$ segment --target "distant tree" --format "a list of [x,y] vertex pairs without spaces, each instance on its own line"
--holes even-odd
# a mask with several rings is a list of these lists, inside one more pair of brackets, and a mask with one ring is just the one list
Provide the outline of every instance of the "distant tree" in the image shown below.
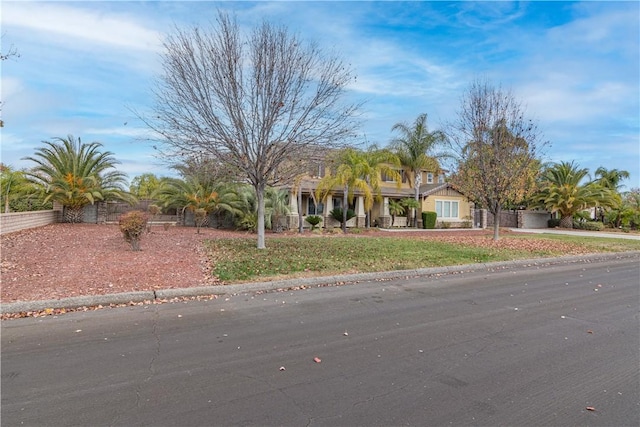
[[541,190],[534,196],[535,205],[546,208],[552,213],[557,212],[560,216],[560,227],[567,228],[573,228],[573,216],[587,209],[601,206],[615,208],[619,205],[620,201],[619,195],[611,189],[603,186],[596,181],[588,180],[589,171],[585,168],[581,168],[573,162],[562,162],[549,165],[541,176],[539,185]]
[[265,248],[265,188],[286,181],[303,171],[310,150],[323,151],[328,147],[342,146],[354,131],[353,116],[357,106],[341,106],[339,102],[352,78],[351,72],[342,61],[324,53],[314,45],[306,45],[284,27],[276,27],[266,22],[254,29],[248,37],[243,37],[236,22],[223,12],[218,13],[216,28],[207,29],[177,30],[164,41],[163,67],[164,71],[155,88],[155,106],[151,118],[141,118],[161,137],[163,154],[171,157],[182,156],[190,157],[204,155],[243,173],[246,181],[254,188],[257,199],[257,248]]
[[200,208],[206,214],[204,217],[196,220],[197,232],[199,233],[201,226],[205,224],[208,213],[228,212],[232,214],[238,214],[238,196],[234,189],[226,183],[215,184],[210,182],[200,182],[197,177],[190,177],[186,179],[168,178],[164,178],[155,194],[163,203],[165,207],[171,207],[183,212],[187,210],[195,214]]
[[155,174],[149,173],[144,173],[133,178],[129,187],[129,191],[135,196],[139,199],[148,199],[152,198],[154,194],[158,189],[160,185],[160,179]]
[[[397,155],[401,164],[409,175],[409,180],[410,184],[414,189],[414,199],[419,202],[419,189],[422,184],[422,171],[429,170],[434,173],[438,172],[440,168],[433,152],[435,148],[442,144],[446,141],[446,135],[440,131],[435,131],[429,132],[427,122],[427,114],[423,113],[418,116],[412,125],[405,123],[397,123],[392,127],[392,131],[400,133],[400,135],[391,141],[391,146]],[[414,215],[413,227],[417,227],[417,215]]]
[[[0,52],[0,61],[4,61],[11,58],[16,58],[20,57],[20,55],[17,50],[12,44],[6,52]],[[4,123],[2,119],[0,119],[0,128],[4,127]],[[0,100],[0,112],[1,112],[4,102]],[[4,37],[4,34],[1,36]]]
[[126,174],[116,170],[115,165],[119,163],[109,151],[101,152],[102,143],[94,142],[88,144],[82,143],[80,138],[75,139],[71,134],[66,138],[56,138],[52,141],[43,141],[44,147],[37,149],[33,157],[27,157],[23,159],[35,162],[36,166],[26,173],[27,178],[41,188],[45,195],[45,202],[50,200],[58,202],[65,207],[65,221],[73,223],[82,222],[82,213],[85,206],[101,200],[122,200],[132,204],[137,200],[124,189],[126,184]]
[[288,214],[290,211],[288,200],[288,191],[271,187],[267,187],[265,194],[265,227],[270,228],[273,230],[279,230],[281,226],[281,219]]
[[[238,198],[237,206],[239,211],[236,215],[238,227],[251,231],[256,231],[258,219],[258,209],[256,193],[254,189],[247,185],[236,185],[236,191]],[[267,187],[265,191],[265,209],[264,220],[266,229],[277,229],[281,218],[290,212],[288,204],[288,191],[271,187]]]
[[24,171],[15,170],[9,166],[0,163],[0,200],[2,201],[1,205],[4,206],[4,213],[10,213],[12,202],[19,200],[17,199],[31,198],[36,195],[36,190],[32,183],[29,182],[25,175]]
[[457,160],[457,171],[450,180],[461,192],[494,215],[494,240],[499,240],[500,215],[505,205],[514,200],[522,200],[533,187],[532,171],[542,148],[547,144],[542,141],[537,126],[532,120],[525,118],[525,111],[510,91],[494,86],[489,81],[475,80],[469,87],[463,96],[457,119],[448,127],[447,134],[452,154]]
[[621,183],[624,180],[630,177],[629,171],[614,169],[609,170],[603,167],[596,168],[595,174],[598,183],[604,187],[609,188],[618,192],[622,186]]
[[619,208],[610,210],[607,214],[610,219],[612,224],[616,227],[620,227],[636,229],[640,226],[640,188],[632,188],[630,191],[622,193],[622,202]]

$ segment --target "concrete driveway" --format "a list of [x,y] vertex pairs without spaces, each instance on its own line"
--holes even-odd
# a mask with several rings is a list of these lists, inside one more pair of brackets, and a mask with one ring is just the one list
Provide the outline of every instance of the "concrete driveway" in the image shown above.
[[511,231],[521,233],[548,234],[556,234],[591,237],[613,238],[635,240],[640,240],[640,234],[636,234],[620,232],[603,232],[579,230],[561,229],[534,229],[512,228]]

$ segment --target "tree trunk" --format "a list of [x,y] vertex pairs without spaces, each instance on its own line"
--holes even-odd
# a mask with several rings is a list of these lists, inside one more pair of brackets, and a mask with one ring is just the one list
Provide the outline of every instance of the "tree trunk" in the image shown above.
[[78,207],[80,208],[74,207],[66,206],[64,212],[64,222],[71,223],[81,223],[83,218],[83,207]]
[[347,231],[347,228],[346,221],[347,223],[348,205],[348,186],[344,186],[343,199],[343,208],[342,206],[343,214],[342,230],[346,235]]
[[561,228],[565,228],[572,229],[573,227],[573,216],[571,215],[567,215],[569,216],[563,216],[560,221],[560,224],[559,224]]
[[303,221],[302,200],[302,188],[299,188],[297,193],[298,213],[298,232],[302,234],[304,231]]
[[140,251],[140,242],[139,238],[134,238],[132,239],[131,239],[130,243],[133,251]]
[[[413,213],[413,228],[418,228],[418,208],[414,208],[412,209]],[[420,190],[417,186],[416,189],[416,202],[420,203]]]
[[500,223],[501,209],[502,208],[498,207],[495,212],[494,215],[494,227],[493,240],[495,241],[499,240],[499,233]]
[[258,236],[257,245],[257,249],[266,249],[265,240],[265,210],[264,189],[264,185],[257,185],[255,186],[258,205],[257,232]]

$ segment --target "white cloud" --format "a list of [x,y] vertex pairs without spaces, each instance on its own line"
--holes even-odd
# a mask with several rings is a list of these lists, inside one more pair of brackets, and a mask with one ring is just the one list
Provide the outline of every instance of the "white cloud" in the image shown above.
[[71,39],[76,43],[80,43],[108,45],[119,48],[138,50],[156,50],[160,45],[161,39],[159,33],[144,27],[128,16],[102,12],[98,9],[84,9],[55,3],[3,2],[2,9],[2,23],[5,28],[15,26],[41,33],[47,33],[51,35],[61,35]]

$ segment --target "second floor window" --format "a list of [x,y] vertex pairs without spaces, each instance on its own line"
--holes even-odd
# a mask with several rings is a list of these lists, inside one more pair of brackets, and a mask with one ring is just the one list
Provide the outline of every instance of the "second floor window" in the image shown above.
[[433,184],[434,180],[434,176],[433,173],[427,173],[427,184]]

